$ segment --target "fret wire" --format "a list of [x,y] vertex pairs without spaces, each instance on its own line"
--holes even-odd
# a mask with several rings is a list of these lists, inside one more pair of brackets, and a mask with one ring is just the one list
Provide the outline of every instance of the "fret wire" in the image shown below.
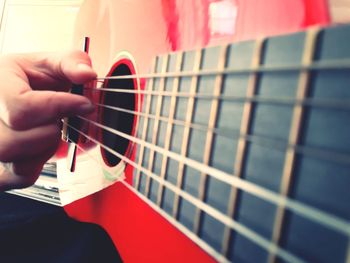
[[[229,261],[222,255],[200,238],[174,218],[166,213],[162,208],[155,204],[148,198],[135,188],[125,181],[118,181],[118,183],[122,183],[125,186],[140,198],[147,204],[153,208],[157,212],[166,219],[174,226],[176,227],[188,237],[192,240],[203,249],[210,255],[220,262],[225,262],[229,263]],[[106,169],[104,164],[89,152],[79,145],[76,145],[83,153],[87,155],[95,162],[106,172],[113,176],[110,171]],[[129,164],[133,166],[135,170],[142,170],[137,167],[143,167],[134,162],[130,159],[127,159],[131,162]],[[81,132],[80,133],[81,135],[86,137],[87,135]],[[96,141],[95,143],[100,143]],[[167,182],[163,180],[162,182]],[[145,175],[149,176],[148,174]]]
[[[144,118],[143,122],[142,139],[144,142],[146,139],[148,127],[148,122],[149,118]],[[150,114],[151,98],[152,100],[151,95],[149,95],[144,97],[143,105],[145,102],[146,103],[146,109],[145,110],[146,114]],[[139,146],[139,157],[138,155],[139,161],[139,165],[142,165],[143,160],[144,156],[144,146],[140,145]],[[137,170],[136,173],[135,189],[139,190],[140,184],[140,177],[141,175],[139,170]],[[150,79],[148,85],[148,89],[151,90],[153,89],[154,81],[153,79]],[[152,63],[152,71],[155,72],[157,62],[155,58]],[[141,113],[142,109],[140,109]],[[146,102],[145,101],[147,98]]]
[[[187,156],[190,133],[190,129],[187,124],[184,128],[181,149],[181,153],[180,155],[184,157]],[[187,110],[185,120],[186,124],[192,123],[193,114],[194,106],[194,97],[189,97],[187,105]],[[177,186],[178,188],[182,188],[185,169],[185,165],[181,159],[178,163]],[[174,197],[172,214],[174,218],[178,218],[179,213],[180,199],[179,195],[174,194]],[[193,66],[193,70],[199,70],[203,54],[203,50],[197,50],[195,54],[194,64]],[[191,84],[190,91],[191,94],[195,94],[197,92],[198,78],[197,76],[193,76],[191,80]]]
[[[290,148],[295,150],[299,154],[300,154],[330,161],[346,164],[350,164],[350,157],[348,154],[344,154],[321,149],[311,148],[310,146],[292,145],[278,139],[266,137],[255,135],[243,134],[239,132],[241,131],[222,128],[210,127],[197,123],[187,123],[184,121],[176,119],[173,119],[171,123],[173,125],[179,125],[185,128],[189,128],[206,132],[209,130],[213,133],[231,139],[237,136],[237,140],[242,139],[246,140],[247,142],[254,143],[264,146],[283,151]],[[143,113],[112,106],[95,103],[95,105],[139,116],[152,119],[156,119],[155,115]],[[167,122],[170,120],[168,118],[161,116],[158,118],[162,121]]]
[[[158,140],[159,126],[159,122],[160,122],[159,118],[162,106],[163,97],[158,95],[157,100],[156,110],[153,129],[152,134],[152,144],[157,144]],[[157,60],[162,62],[161,72],[163,73],[167,71],[168,65],[169,55],[164,55],[163,57],[162,55],[162,60]],[[155,153],[151,148],[149,156],[148,170],[152,171],[154,166],[154,159]],[[149,197],[151,184],[151,181],[149,177],[147,177],[146,182],[145,192],[145,196]],[[159,91],[163,91],[164,90],[165,82],[165,78],[161,78],[159,82]],[[155,98],[152,98],[152,102],[153,100]]]
[[[235,177],[242,178],[243,168],[244,162],[246,158],[247,145],[248,141],[245,137],[241,136],[238,140],[236,158],[235,162],[233,166]],[[250,127],[251,127],[253,107],[254,107],[253,101],[246,101],[243,107],[242,119],[240,129],[240,134],[248,136]],[[257,68],[261,63],[263,46],[265,39],[260,39],[255,42],[254,52],[252,56],[252,68]],[[237,206],[238,190],[234,187],[231,187],[227,211],[228,216],[234,219]],[[258,73],[254,73],[250,75],[246,93],[246,97],[254,97],[257,91],[258,79]],[[225,228],[222,243],[222,252],[227,256],[229,249],[229,245],[232,238],[232,234],[231,229]]]
[[173,152],[167,151],[160,147],[138,138],[116,130],[110,128],[80,116],[77,116],[83,120],[89,122],[100,128],[131,141],[136,144],[142,145],[159,153],[165,155],[169,158],[171,158],[201,172],[206,172],[208,175],[229,185],[240,189],[271,203],[277,205],[282,204],[291,211],[292,211],[310,220],[326,226],[327,227],[344,234],[350,237],[350,223],[346,220],[322,210],[289,198],[281,196],[278,194],[270,190],[248,181],[246,181],[233,175],[201,163],[197,161]]
[[[167,122],[166,134],[164,140],[165,140],[164,147],[165,150],[169,150],[172,136],[172,133],[174,122],[173,122],[175,114],[176,102],[177,98],[175,96],[179,88],[179,78],[174,78],[174,80],[172,88],[172,94],[170,103],[169,116]],[[160,177],[164,179],[166,174],[168,162],[168,158],[164,155],[163,155],[161,168]],[[176,62],[175,69],[179,71],[181,70],[182,63],[183,57],[183,52],[178,52],[176,55]],[[163,185],[159,185],[158,192],[157,205],[160,206],[162,205],[163,197],[164,192]]]
[[133,188],[126,182],[124,181],[119,182],[124,185],[134,193],[142,200],[167,220],[169,221],[171,225],[175,227],[196,244],[211,256],[218,262],[225,263],[229,263],[230,261],[228,260],[222,255],[213,248],[207,243],[178,221],[176,219],[169,215],[157,205],[155,205],[155,204]]
[[[189,194],[180,188],[171,184],[162,178],[158,176],[151,171],[139,165],[135,162],[119,153],[107,146],[100,143],[96,140],[88,135],[73,127],[68,124],[66,124],[70,127],[75,130],[80,134],[95,143],[99,145],[107,151],[116,156],[126,163],[132,166],[154,180],[163,185],[195,206],[199,208],[204,211],[217,220],[235,230],[240,233],[247,238],[261,247],[268,251],[275,251],[281,258],[291,262],[304,262],[303,260],[292,254],[280,247],[279,247],[272,243],[267,239],[240,223],[236,221],[195,197]],[[84,149],[78,145],[76,146],[90,156],[94,160],[99,163],[95,158]],[[151,206],[156,208],[157,212],[162,211],[159,206],[153,205]],[[147,202],[152,203],[148,197],[144,195],[143,200],[147,200]],[[121,181],[125,185],[129,183]],[[105,169],[103,164],[100,168]],[[142,194],[138,195],[142,197]],[[130,188],[129,189],[132,189],[131,185]],[[106,172],[110,173],[109,171]],[[136,190],[133,191],[137,192]]]
[[[204,151],[203,160],[203,164],[209,165],[210,159],[212,152],[212,148],[214,136],[212,129],[208,129],[207,131]],[[217,127],[216,126],[218,116],[219,100],[215,99],[211,103],[210,113],[208,123],[208,127],[211,128]],[[198,194],[199,199],[203,201],[205,200],[208,183],[207,175],[203,171],[200,175],[200,178]],[[224,69],[226,62],[226,57],[228,46],[226,45],[221,47],[219,56],[218,61],[218,70]],[[223,76],[218,74],[215,78],[213,93],[214,96],[219,96],[222,92],[222,88]],[[199,234],[201,222],[203,216],[201,210],[197,208],[195,213],[194,226],[194,233]]]
[[[310,99],[312,98],[299,99],[284,97],[278,97],[246,96],[224,95],[218,95],[214,96],[210,94],[196,94],[186,93],[180,92],[175,94],[176,97],[193,98],[197,99],[210,100],[225,100],[235,102],[244,102],[242,103],[250,102],[271,104],[284,105],[289,105],[293,106],[298,105],[313,107],[318,108],[329,108],[343,110],[350,110],[350,100],[328,99]],[[145,95],[166,96],[171,97],[174,95],[172,92],[144,91],[131,90],[119,89],[112,89],[98,88],[92,90],[97,91],[117,92],[122,93],[139,93]],[[87,89],[92,89],[90,88],[84,88]]]
[[229,74],[233,75],[260,73],[278,73],[283,72],[306,71],[329,70],[344,70],[350,69],[350,59],[336,59],[325,62],[314,62],[311,66],[295,65],[264,66],[262,66],[255,68],[240,68],[219,70],[201,70],[203,71],[195,70],[192,72],[171,72],[156,74],[146,74],[130,75],[107,77],[99,77],[95,80],[118,79],[147,78],[179,77],[191,77],[200,76],[221,75],[225,75]]
[[[287,149],[285,156],[285,160],[280,187],[280,196],[288,196],[293,178],[293,173],[295,169],[295,163],[297,152],[293,149]],[[301,136],[304,111],[303,106],[297,105],[294,107],[289,138],[289,144],[297,145]],[[319,30],[320,29],[313,29],[308,31],[307,30],[305,42],[304,53],[302,59],[302,64],[306,66],[310,65],[313,60],[316,47],[316,40]],[[286,211],[284,206],[281,203],[278,207],[275,215],[274,224],[272,235],[272,242],[277,245],[279,244],[282,236],[283,226],[286,215]],[[303,99],[308,96],[310,72],[304,71],[299,74],[299,80],[296,97],[299,99]],[[276,262],[276,253],[269,253],[268,261],[271,263]]]

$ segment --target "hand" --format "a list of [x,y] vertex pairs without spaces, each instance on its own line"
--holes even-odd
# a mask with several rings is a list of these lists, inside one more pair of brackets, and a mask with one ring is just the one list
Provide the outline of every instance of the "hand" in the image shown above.
[[72,83],[80,85],[97,77],[91,66],[90,58],[83,52],[76,51],[63,55],[43,54],[13,55],[0,58],[0,191],[16,188],[22,188],[33,184],[38,177],[44,164],[56,152],[60,138],[60,120],[65,116],[84,115],[90,113],[94,108],[90,101],[85,97],[68,93]]

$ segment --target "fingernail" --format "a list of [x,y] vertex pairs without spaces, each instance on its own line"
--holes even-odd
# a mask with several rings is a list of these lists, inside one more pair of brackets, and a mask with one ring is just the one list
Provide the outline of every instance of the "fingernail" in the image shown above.
[[90,101],[89,103],[85,103],[79,106],[79,113],[82,114],[86,114],[90,113],[94,111],[95,107]]

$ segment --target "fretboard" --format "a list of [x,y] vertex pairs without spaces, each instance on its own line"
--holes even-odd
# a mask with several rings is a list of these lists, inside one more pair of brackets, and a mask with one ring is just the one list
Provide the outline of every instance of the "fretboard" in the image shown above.
[[152,71],[147,78],[146,88],[141,94],[143,98],[142,111],[126,113],[138,116],[139,121],[136,138],[130,138],[137,150],[136,161],[130,164],[134,166],[134,190],[153,207],[210,254],[220,261],[249,262],[281,261],[294,262],[300,261],[321,262],[350,262],[350,210],[350,88],[350,26],[302,32],[290,35],[164,55],[156,58]]

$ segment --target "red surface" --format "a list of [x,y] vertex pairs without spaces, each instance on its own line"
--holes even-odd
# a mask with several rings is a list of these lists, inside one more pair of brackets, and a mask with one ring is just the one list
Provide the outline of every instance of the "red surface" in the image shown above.
[[[193,243],[164,219],[153,212],[153,210],[140,200],[122,184],[116,184],[101,192],[67,206],[65,208],[67,212],[73,215],[77,215],[85,221],[91,222],[97,222],[102,225],[105,229],[114,231],[108,231],[112,239],[113,239],[125,262],[212,262],[213,260],[205,253],[200,249],[195,249]],[[103,262],[103,256],[101,256],[101,262]],[[118,193],[117,197],[114,193]]]
[[[189,49],[236,40],[254,39],[259,37],[287,33],[300,30],[306,27],[319,24],[323,25],[329,23],[329,15],[325,0],[197,0],[119,1],[107,0],[101,1],[87,0],[82,6],[77,25],[76,40],[77,44],[84,36],[90,36],[91,40],[90,53],[95,68],[100,76],[106,75],[110,68],[115,63],[114,58],[121,50],[128,50],[134,57],[139,73],[148,73],[151,59],[156,55],[176,50]],[[65,206],[66,211],[73,217],[80,220],[98,223],[105,228],[114,241],[125,262],[209,262],[214,260],[119,182],[109,188]],[[220,17],[228,7],[232,12],[237,11],[237,16]],[[132,167],[127,167],[126,173],[128,182],[132,182]],[[79,163],[79,156],[76,165],[84,165]],[[218,8],[218,12],[213,12],[214,8]],[[231,29],[226,26],[231,25]]]
[[305,18],[304,26],[307,27],[311,25],[327,25],[330,21],[330,15],[328,9],[328,1],[326,0],[315,1],[309,0],[304,0],[305,12],[306,13]]

